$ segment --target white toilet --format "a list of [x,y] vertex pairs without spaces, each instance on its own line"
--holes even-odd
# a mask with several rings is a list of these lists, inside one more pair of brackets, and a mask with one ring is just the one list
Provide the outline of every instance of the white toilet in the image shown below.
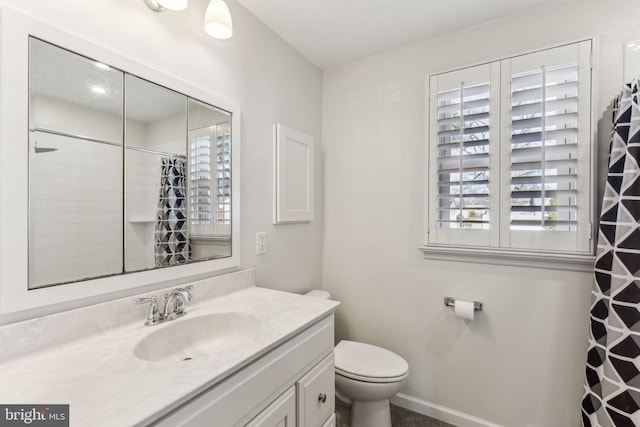
[[[391,419],[389,405],[389,399],[399,391],[408,375],[408,364],[402,357],[390,351],[380,347],[360,342],[341,340],[335,348],[335,369],[336,395],[340,399],[351,405],[351,427],[391,427]],[[323,298],[330,298],[328,291],[309,291],[308,296]]]

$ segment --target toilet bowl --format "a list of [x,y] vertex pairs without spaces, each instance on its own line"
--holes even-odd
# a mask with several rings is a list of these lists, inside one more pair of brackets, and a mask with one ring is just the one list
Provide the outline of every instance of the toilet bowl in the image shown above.
[[406,361],[395,353],[380,347],[359,342],[343,340],[335,348],[335,374],[337,394],[342,395],[351,400],[351,427],[391,427],[391,420],[389,404],[389,399],[399,391],[408,375],[408,365]]
[[[351,405],[351,427],[391,427],[391,420],[389,404],[389,399],[399,391],[408,375],[408,364],[402,357],[386,349],[369,344],[354,341],[342,340],[336,346],[334,350],[335,358],[335,373],[336,395],[347,403]],[[311,291],[306,295],[319,298],[329,298],[329,293],[325,291]]]

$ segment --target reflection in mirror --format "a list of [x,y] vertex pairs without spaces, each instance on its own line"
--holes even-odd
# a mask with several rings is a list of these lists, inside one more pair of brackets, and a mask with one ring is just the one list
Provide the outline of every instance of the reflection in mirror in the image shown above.
[[188,225],[186,221],[187,212],[185,171],[186,167],[187,97],[181,94],[137,77],[126,74],[126,148],[125,159],[126,181],[125,268],[127,272],[186,263],[189,259]]
[[232,258],[231,181],[232,114],[183,94],[35,38],[31,37],[29,63],[29,289],[219,258]]
[[122,268],[122,116],[123,72],[31,37],[29,43],[29,131],[29,289],[60,283],[122,273]]
[[231,257],[231,116],[228,112],[190,98],[188,105],[189,177],[188,181],[189,201],[189,219],[191,254],[192,260],[201,260],[226,257]]

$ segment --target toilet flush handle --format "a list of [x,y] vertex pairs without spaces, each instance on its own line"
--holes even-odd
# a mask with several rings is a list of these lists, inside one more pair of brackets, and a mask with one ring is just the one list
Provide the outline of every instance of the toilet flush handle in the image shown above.
[[327,395],[322,393],[320,393],[318,399],[319,402],[321,403],[325,403],[327,398]]

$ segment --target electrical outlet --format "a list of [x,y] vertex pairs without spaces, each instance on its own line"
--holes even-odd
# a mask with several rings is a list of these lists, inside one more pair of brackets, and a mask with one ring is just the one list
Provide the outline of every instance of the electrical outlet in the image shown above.
[[265,232],[260,232],[256,233],[256,255],[260,255],[268,253],[267,252],[267,233]]

